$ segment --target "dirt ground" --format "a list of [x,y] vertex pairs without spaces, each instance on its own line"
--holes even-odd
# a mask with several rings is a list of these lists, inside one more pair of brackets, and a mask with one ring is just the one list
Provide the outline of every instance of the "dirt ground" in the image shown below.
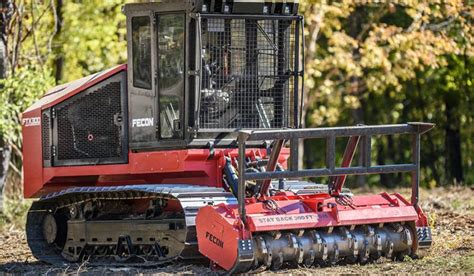
[[[434,243],[432,247],[423,258],[413,260],[408,258],[403,262],[395,262],[384,260],[365,265],[350,265],[319,268],[288,268],[278,272],[282,274],[311,274],[315,273],[330,274],[343,274],[352,273],[357,274],[392,273],[430,273],[434,274],[457,273],[474,274],[474,189],[465,187],[446,189],[422,190],[421,195],[422,207],[429,215],[433,233]],[[134,274],[148,275],[153,274],[222,274],[222,272],[215,272],[203,266],[177,263],[164,267],[149,269],[141,269],[121,267],[89,267],[87,263],[62,267],[53,267],[39,262],[31,255],[26,242],[22,223],[11,224],[4,222],[0,227],[0,274],[4,273],[35,275],[42,274],[46,275],[69,274],[92,274],[96,275],[111,274],[127,275]],[[402,194],[408,194],[409,190],[402,190]]]

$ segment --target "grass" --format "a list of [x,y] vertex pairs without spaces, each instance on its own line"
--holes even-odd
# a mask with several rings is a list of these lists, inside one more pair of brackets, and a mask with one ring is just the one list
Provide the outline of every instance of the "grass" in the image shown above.
[[18,228],[23,229],[26,222],[26,218],[27,212],[31,205],[32,200],[5,200],[4,202],[3,211],[0,215],[0,226],[6,226]]

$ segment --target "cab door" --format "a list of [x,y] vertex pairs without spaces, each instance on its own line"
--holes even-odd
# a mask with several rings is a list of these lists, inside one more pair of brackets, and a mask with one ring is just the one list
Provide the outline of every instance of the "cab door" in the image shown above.
[[130,149],[135,150],[140,150],[153,149],[157,143],[158,118],[157,114],[156,91],[156,81],[155,74],[156,70],[156,65],[153,61],[156,54],[155,44],[154,19],[154,14],[148,11],[140,10],[130,12],[127,16],[128,64],[128,99],[130,139]]
[[157,48],[156,63],[157,67],[156,76],[156,91],[158,103],[159,120],[157,134],[157,138],[160,146],[173,145],[184,145],[184,135],[185,127],[184,127],[186,76],[186,30],[186,17],[185,13],[176,12],[174,13],[157,13],[155,17],[156,19],[156,38]]

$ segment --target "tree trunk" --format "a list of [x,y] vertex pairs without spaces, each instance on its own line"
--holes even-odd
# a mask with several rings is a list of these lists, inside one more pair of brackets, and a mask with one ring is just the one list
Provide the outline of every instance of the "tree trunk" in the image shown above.
[[[5,79],[7,75],[8,65],[8,44],[7,27],[9,22],[12,15],[13,7],[12,1],[8,0],[0,0],[0,64],[0,79]],[[3,209],[3,193],[4,185],[8,171],[10,158],[10,148],[6,145],[5,140],[1,132],[0,135],[0,214]],[[0,89],[2,88],[0,85]]]
[[[426,139],[428,146],[429,154],[423,158],[425,162],[430,169],[433,177],[437,184],[441,183],[441,177],[436,167],[437,160],[439,157],[433,140],[432,131],[425,134],[427,139]],[[411,94],[415,99],[416,105],[421,112],[422,116],[420,121],[429,121],[428,116],[426,110],[426,106],[423,92],[423,88],[420,79],[424,79],[424,76],[417,73],[417,77],[415,79],[416,89],[416,93]]]
[[463,182],[464,178],[462,163],[461,140],[461,125],[460,116],[457,116],[456,111],[459,107],[459,97],[453,92],[447,92],[444,97],[445,103],[445,114],[446,118],[445,131],[445,171],[448,182],[453,181],[459,183]]
[[[305,51],[305,55],[302,66],[305,66],[311,62],[315,57],[317,49],[317,40],[319,35],[320,29],[320,23],[322,19],[323,13],[315,11],[314,4],[310,8],[310,14],[314,15],[315,18],[313,23],[305,27],[309,34],[304,38],[306,47]],[[305,87],[303,98],[303,105],[301,117],[301,129],[306,127],[307,112],[309,108],[310,89]],[[307,160],[304,158],[305,150],[305,139],[299,139],[298,148],[298,169],[302,169],[305,167],[310,167],[311,164],[306,164]],[[306,84],[302,81],[301,85],[303,88]]]
[[[362,96],[364,92],[363,84],[361,86],[361,80],[357,77],[353,77],[350,81],[350,93],[358,97],[360,102],[360,106],[352,111],[353,120],[357,124],[365,124],[364,100]],[[363,8],[357,7],[350,16],[348,25],[349,27],[348,33],[351,37],[356,38],[358,37],[362,30],[361,30],[365,12]],[[364,175],[359,175],[356,179],[356,185],[359,187],[367,187],[367,177]],[[363,166],[363,154],[359,154],[357,160],[358,166]],[[354,56],[358,56],[358,51],[356,48],[353,53]],[[362,145],[358,145],[359,151],[360,151]]]
[[54,12],[55,12],[55,34],[53,40],[55,45],[54,46],[55,58],[54,62],[55,68],[55,79],[57,85],[63,80],[64,64],[64,53],[62,44],[61,40],[61,36],[63,24],[63,0],[56,0]]

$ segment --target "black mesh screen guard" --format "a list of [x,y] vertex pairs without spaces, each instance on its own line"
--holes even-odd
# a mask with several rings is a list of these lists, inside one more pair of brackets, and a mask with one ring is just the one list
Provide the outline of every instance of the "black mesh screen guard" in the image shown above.
[[293,108],[294,82],[297,75],[294,68],[298,58],[295,40],[297,24],[295,19],[273,19],[269,17],[255,18],[208,18],[204,17],[201,24],[202,62],[202,72],[201,95],[199,118],[199,128],[206,129],[226,129],[249,128],[255,129],[291,127],[294,119]]
[[56,135],[55,139],[56,153],[55,165],[67,164],[86,164],[119,163],[126,158],[126,151],[124,151],[124,123],[125,109],[122,98],[124,97],[124,84],[125,80],[123,73],[114,76],[104,81],[55,106],[54,111],[56,115],[55,126]]

